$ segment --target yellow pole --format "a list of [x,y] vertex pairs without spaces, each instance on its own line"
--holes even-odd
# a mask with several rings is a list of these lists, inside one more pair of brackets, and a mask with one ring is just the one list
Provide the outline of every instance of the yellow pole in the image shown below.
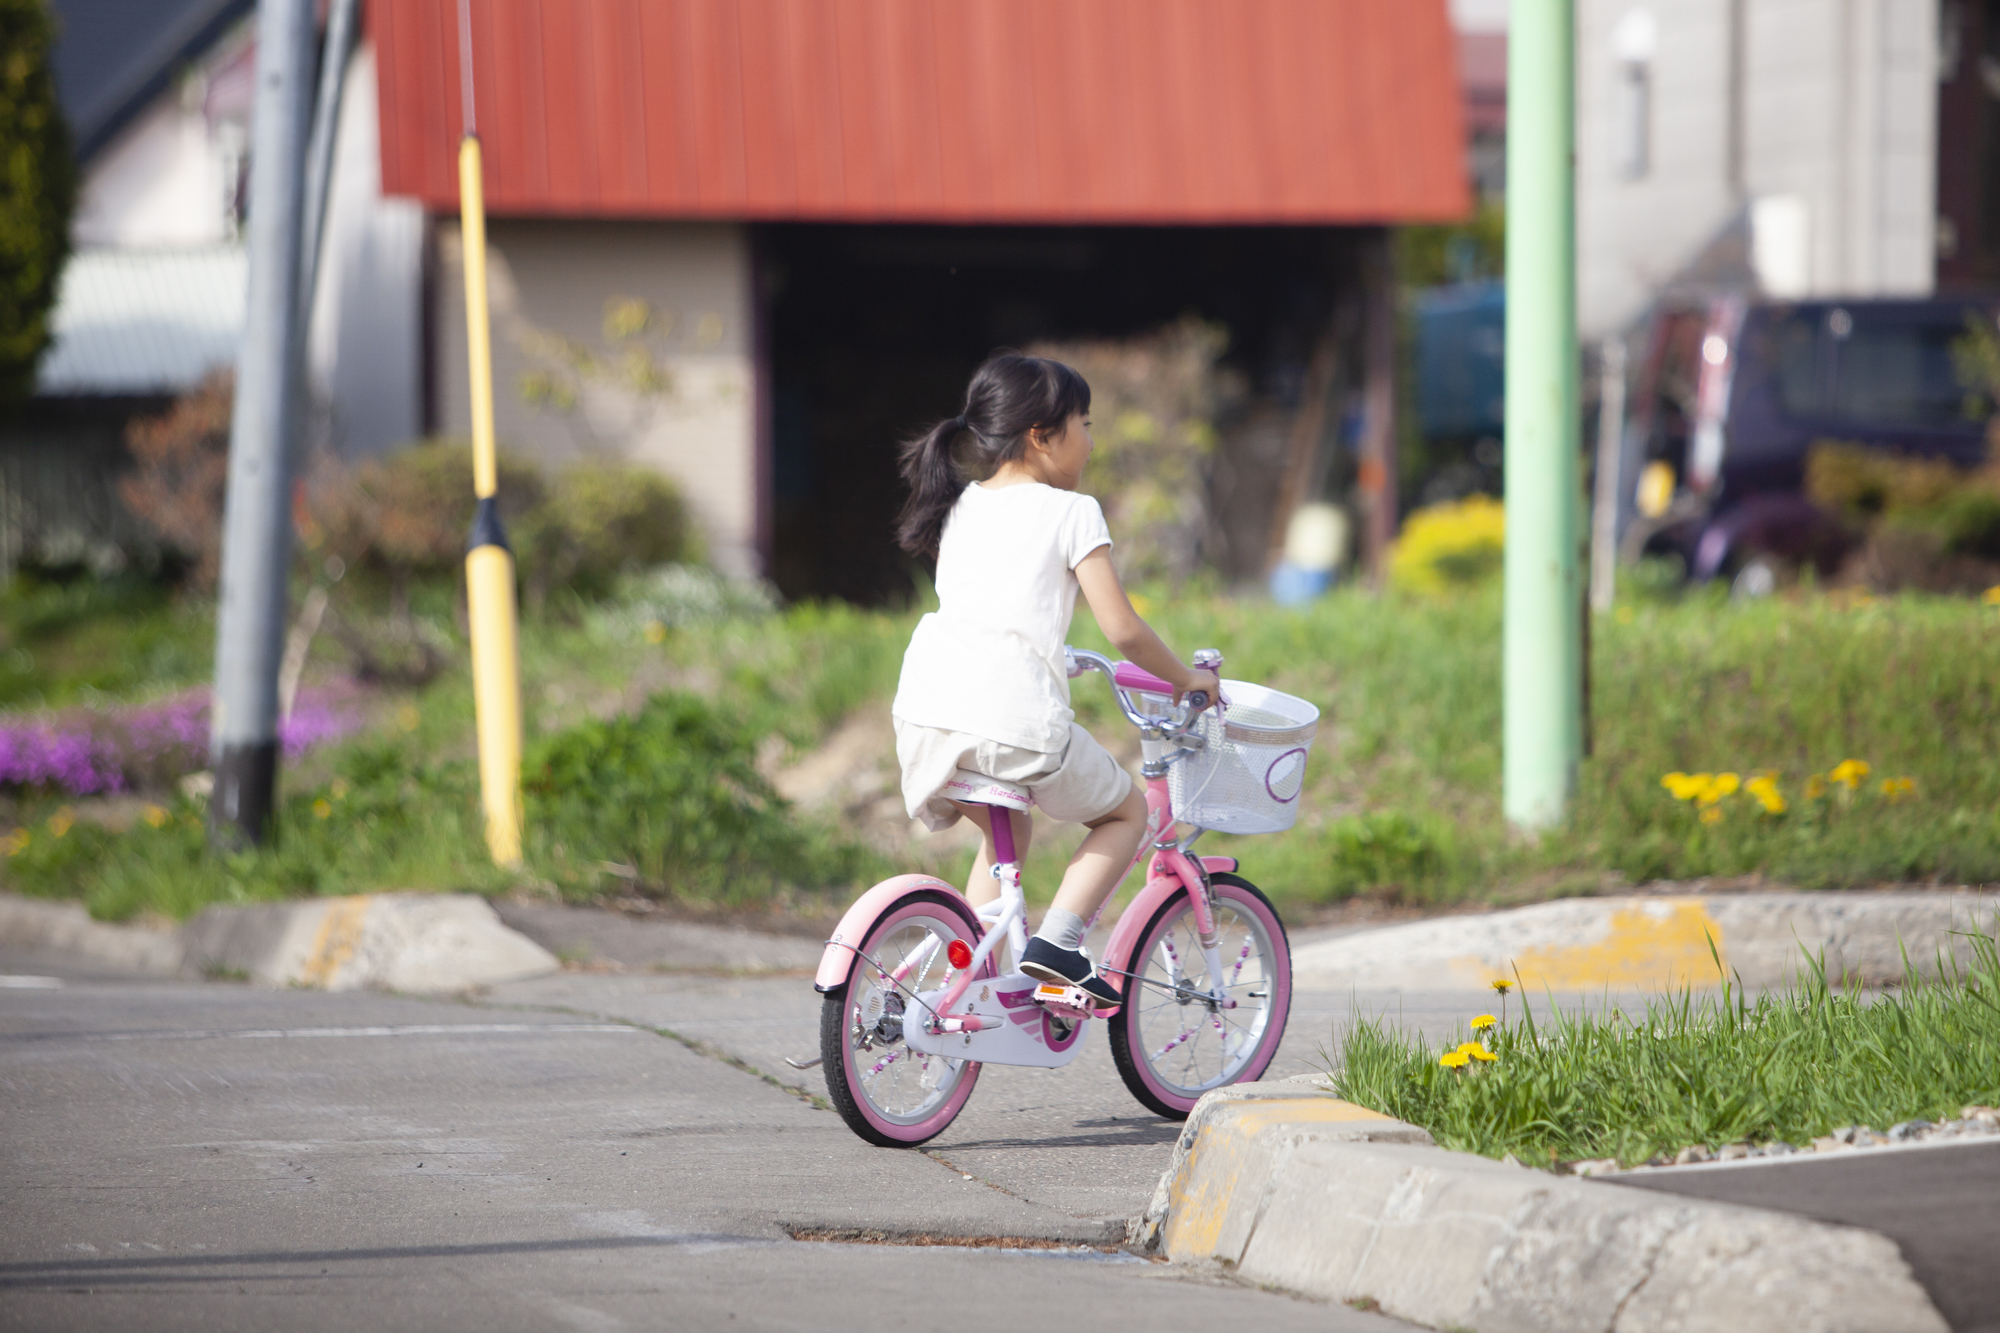
[[514,561],[498,516],[490,334],[488,313],[482,160],[477,135],[466,134],[460,152],[463,267],[466,300],[474,481],[477,505],[465,560],[482,796],[489,850],[496,864],[512,867],[521,861],[520,769],[522,726],[518,667],[518,634]]

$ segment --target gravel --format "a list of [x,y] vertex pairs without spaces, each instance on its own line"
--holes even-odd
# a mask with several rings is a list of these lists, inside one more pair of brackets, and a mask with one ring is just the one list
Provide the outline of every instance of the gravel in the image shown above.
[[1981,1105],[1965,1106],[1958,1117],[1934,1121],[1906,1120],[1879,1131],[1865,1125],[1848,1125],[1814,1140],[1804,1149],[1779,1140],[1761,1144],[1733,1143],[1714,1148],[1707,1145],[1688,1145],[1670,1158],[1663,1154],[1635,1167],[1626,1168],[1613,1158],[1579,1160],[1561,1168],[1576,1176],[1598,1176],[1630,1171],[1657,1170],[1713,1162],[1724,1162],[1788,1156],[1804,1152],[1842,1152],[1879,1146],[1986,1136],[2000,1136],[2000,1109]]

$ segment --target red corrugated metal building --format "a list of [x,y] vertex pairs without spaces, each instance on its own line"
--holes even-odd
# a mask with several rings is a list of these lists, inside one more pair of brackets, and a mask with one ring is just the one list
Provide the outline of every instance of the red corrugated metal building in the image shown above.
[[[898,581],[882,524],[895,498],[886,464],[896,432],[955,407],[949,387],[992,342],[1131,333],[1189,310],[1225,324],[1259,399],[1290,411],[1314,346],[1330,337],[1362,272],[1379,265],[1383,226],[1460,217],[1469,204],[1454,40],[1439,0],[599,0],[472,0],[472,65],[499,272],[495,341],[516,394],[501,406],[502,427],[521,444],[554,453],[602,447],[650,458],[681,476],[724,562],[777,568],[791,591],[878,595]],[[435,418],[447,430],[463,419],[452,280],[460,78],[456,0],[370,0],[384,193],[417,198],[440,222]],[[650,345],[682,394],[677,406],[584,375],[561,341]],[[787,551],[786,504],[853,515]],[[859,578],[827,577],[828,561],[861,543],[872,551]],[[639,335],[604,325],[607,301],[649,314]]]

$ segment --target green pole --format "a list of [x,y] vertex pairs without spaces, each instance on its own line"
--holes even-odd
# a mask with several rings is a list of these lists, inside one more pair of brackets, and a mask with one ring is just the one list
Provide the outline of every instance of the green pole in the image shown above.
[[1578,361],[1575,307],[1573,141],[1574,18],[1572,0],[1514,0],[1510,13],[1508,89],[1505,375],[1505,479],[1506,501],[1504,663],[1504,813],[1516,828],[1538,831],[1560,821],[1574,792],[1581,749],[1582,616],[1577,558],[1580,516]]

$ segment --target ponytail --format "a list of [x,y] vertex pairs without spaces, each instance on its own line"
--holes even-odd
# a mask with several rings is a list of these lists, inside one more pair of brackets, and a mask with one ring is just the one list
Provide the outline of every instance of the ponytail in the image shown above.
[[1059,433],[1071,417],[1088,412],[1092,396],[1087,382],[1072,367],[1048,359],[1001,352],[990,358],[973,374],[964,412],[903,443],[899,457],[901,474],[911,490],[897,523],[897,544],[909,554],[935,558],[946,519],[970,480],[954,451],[962,436],[970,436],[971,461],[986,473],[1023,455],[1031,429]]

